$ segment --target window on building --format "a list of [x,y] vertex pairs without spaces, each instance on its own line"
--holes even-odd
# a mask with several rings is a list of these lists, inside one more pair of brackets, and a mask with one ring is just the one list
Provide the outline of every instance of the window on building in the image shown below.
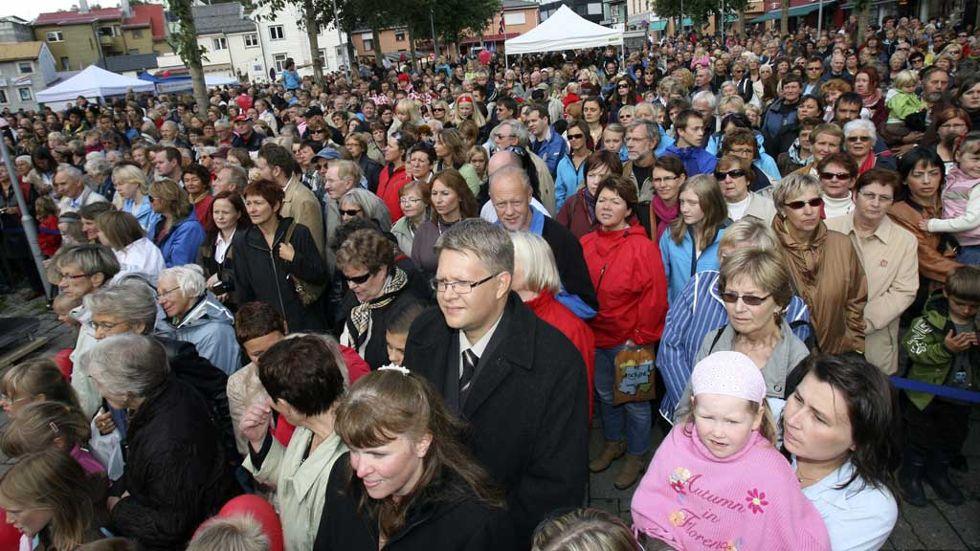
[[27,87],[22,87],[18,89],[19,95],[21,101],[28,102],[33,100],[31,88]]
[[133,29],[131,32],[133,38],[138,39],[142,38],[142,30],[140,29]]
[[373,40],[374,39],[363,39],[363,47],[366,52],[372,51],[374,49]]
[[525,13],[522,11],[520,12],[514,12],[504,13],[504,20],[506,26],[517,25],[522,25],[526,23]]
[[51,31],[46,33],[46,40],[49,42],[61,42],[64,40],[62,31]]
[[244,43],[246,48],[256,47],[260,46],[259,45],[258,33],[249,33],[244,35]]
[[396,42],[402,42],[406,40],[406,33],[401,31],[399,31],[395,33],[395,38]]
[[319,61],[321,65],[324,69],[327,65],[327,49],[320,49],[319,52]]
[[0,104],[5,104],[9,103],[6,92],[5,90],[0,89]]
[[281,25],[269,26],[270,40],[284,40],[284,27]]
[[116,27],[112,26],[104,26],[98,28],[98,35],[101,37],[114,37],[118,36],[118,31]]
[[222,37],[212,39],[212,50],[215,51],[223,50],[227,49],[227,43],[226,38]]
[[590,15],[601,15],[603,12],[603,3],[589,3],[588,6],[587,13]]
[[69,57],[65,56],[60,57],[60,62],[61,70],[64,71],[69,71],[70,69],[70,61]]
[[33,64],[30,62],[18,62],[18,70],[19,74],[32,74],[34,71]]
[[277,72],[281,72],[284,70],[285,62],[287,58],[287,53],[278,53],[273,55],[273,60],[274,66]]

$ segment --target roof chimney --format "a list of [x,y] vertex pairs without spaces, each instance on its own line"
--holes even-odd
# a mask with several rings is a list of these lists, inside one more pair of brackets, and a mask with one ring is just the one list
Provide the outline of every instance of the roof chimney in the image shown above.
[[79,13],[87,13],[90,11],[87,0],[79,0]]
[[120,0],[119,6],[122,12],[122,16],[124,19],[128,18],[132,16],[132,11],[128,0]]

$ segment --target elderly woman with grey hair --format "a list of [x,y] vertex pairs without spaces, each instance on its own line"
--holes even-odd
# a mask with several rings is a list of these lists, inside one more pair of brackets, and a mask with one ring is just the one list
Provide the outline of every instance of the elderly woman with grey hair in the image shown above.
[[875,146],[878,140],[878,134],[874,123],[869,120],[860,118],[847,122],[844,126],[845,146],[846,150],[853,158],[858,166],[858,175],[876,167],[897,170],[897,164],[890,150],[886,148],[880,153],[875,153]]
[[239,345],[235,337],[233,322],[233,315],[207,288],[202,269],[196,265],[183,265],[166,269],[160,272],[157,282],[158,301],[174,328],[176,338],[194,344],[201,356],[229,375],[238,370],[241,366]]
[[339,208],[342,222],[346,222],[353,218],[364,218],[374,222],[380,230],[387,232],[391,229],[390,215],[383,201],[376,195],[362,188],[355,187],[344,194],[339,201]]
[[186,383],[172,376],[164,347],[158,342],[146,336],[127,334],[111,336],[97,343],[84,358],[81,367],[91,374],[100,393],[113,408],[129,411],[125,476],[113,485],[107,503],[110,514],[110,529],[114,534],[135,540],[146,549],[173,549],[183,547],[201,522],[218,511],[223,504],[240,492],[224,455],[218,430],[212,420],[205,400]]

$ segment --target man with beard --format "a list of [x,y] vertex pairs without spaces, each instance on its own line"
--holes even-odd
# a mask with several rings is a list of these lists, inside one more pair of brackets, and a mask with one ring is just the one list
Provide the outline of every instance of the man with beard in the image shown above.
[[920,72],[920,79],[923,88],[921,96],[923,101],[931,108],[939,104],[946,103],[947,99],[947,92],[950,80],[948,72],[944,69],[935,65],[933,65]]

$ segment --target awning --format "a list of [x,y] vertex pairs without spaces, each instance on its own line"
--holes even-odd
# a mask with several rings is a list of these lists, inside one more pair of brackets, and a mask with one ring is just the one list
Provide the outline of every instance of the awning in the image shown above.
[[[820,9],[820,3],[816,2],[808,5],[790,7],[788,11],[788,17],[798,17],[807,15],[811,13],[816,12]],[[769,20],[777,20],[781,18],[782,10],[781,9],[772,10],[749,21],[749,23],[760,23]],[[824,11],[837,2],[835,1],[823,1]]]
[[661,20],[659,21],[655,21],[650,23],[649,30],[654,32],[661,31],[665,31],[667,24],[667,20]]

